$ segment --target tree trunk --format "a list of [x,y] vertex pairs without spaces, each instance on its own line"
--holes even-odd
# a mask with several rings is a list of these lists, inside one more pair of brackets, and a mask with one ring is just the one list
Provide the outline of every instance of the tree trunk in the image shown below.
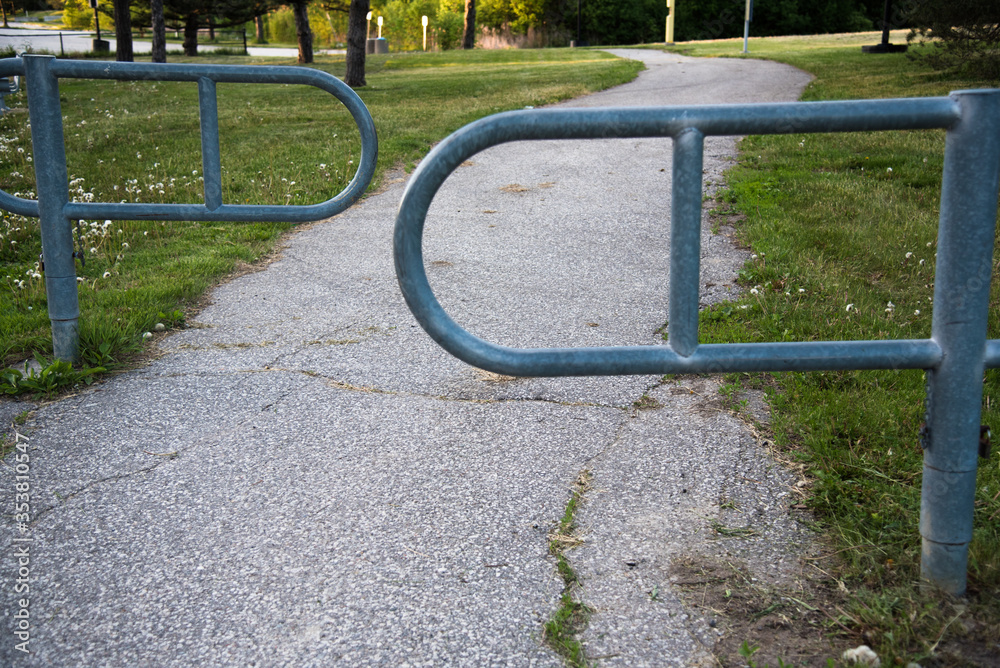
[[130,0],[113,0],[116,41],[116,61],[121,62],[134,62],[132,37],[130,7]]
[[215,26],[214,17],[209,17],[208,19],[209,41],[215,42]]
[[197,56],[199,18],[197,14],[189,14],[185,19],[183,48],[185,56]]
[[163,10],[163,0],[151,0],[152,47],[152,62],[157,63],[166,63],[166,57],[165,24]]
[[465,0],[465,18],[463,42],[463,49],[473,49],[475,45],[475,31],[476,7],[475,0]]
[[367,28],[367,21],[366,17],[370,7],[370,0],[351,0],[348,23],[345,83],[350,87],[361,87],[366,85],[365,71]]
[[3,28],[9,28],[8,20],[7,16],[6,9],[3,4],[3,0],[0,0],[0,10],[2,10],[3,18]]
[[254,18],[256,33],[256,44],[266,44],[265,29],[263,17],[259,15]]
[[313,63],[313,54],[312,33],[309,23],[307,2],[301,1],[292,4],[297,36],[298,46],[298,63]]

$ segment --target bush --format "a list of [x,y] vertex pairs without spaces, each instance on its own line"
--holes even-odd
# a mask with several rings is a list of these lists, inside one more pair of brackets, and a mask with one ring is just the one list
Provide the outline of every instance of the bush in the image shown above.
[[908,38],[909,42],[918,38],[921,43],[930,43],[932,47],[912,56],[937,69],[956,71],[1000,81],[1000,4],[993,0],[953,0],[945,3],[925,3],[917,8],[912,15],[913,28]]
[[279,43],[297,43],[297,34],[292,10],[286,6],[268,15],[268,20],[266,28],[267,36],[268,41]]
[[441,50],[459,49],[464,32],[464,15],[458,12],[444,11],[437,16],[436,25],[434,32],[436,39],[436,43]]

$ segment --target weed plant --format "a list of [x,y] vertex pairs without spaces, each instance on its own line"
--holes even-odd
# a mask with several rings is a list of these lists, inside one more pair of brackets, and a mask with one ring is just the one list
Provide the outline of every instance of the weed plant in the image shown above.
[[[746,292],[738,302],[716,306],[703,315],[700,334],[703,343],[929,338],[930,334],[944,138],[943,130],[883,133],[750,136],[742,142],[739,163],[728,173],[727,203],[746,216],[737,233],[754,254],[738,277]],[[922,462],[919,434],[924,415],[925,379],[922,371],[845,371],[729,376],[730,383],[768,387],[776,440],[807,465],[814,479],[810,504],[834,539],[843,565],[842,577],[854,594],[842,618],[877,648],[884,664],[929,656],[951,643],[982,647],[1000,637],[1000,470],[996,455],[980,464],[975,500],[975,529],[969,557],[969,606],[959,603],[965,619],[956,625],[953,607],[918,584],[921,545],[918,527]],[[778,38],[751,41],[751,53],[797,66],[816,75],[801,99],[808,100],[945,95],[951,90],[982,87],[996,82],[949,79],[914,64],[902,54],[870,55],[859,51],[873,36],[832,36],[828,38]],[[983,423],[1000,430],[1000,370],[988,370],[984,379]],[[743,42],[730,40],[680,47],[693,55],[736,55]],[[1000,338],[1000,273],[995,266],[989,317],[989,338]]]

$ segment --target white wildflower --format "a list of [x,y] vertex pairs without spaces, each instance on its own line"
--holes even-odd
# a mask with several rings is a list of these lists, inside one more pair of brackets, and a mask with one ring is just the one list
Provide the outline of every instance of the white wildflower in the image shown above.
[[866,645],[862,645],[856,648],[848,650],[843,653],[842,658],[846,661],[865,666],[869,666],[873,668],[880,668],[881,662],[877,654]]
[[853,303],[848,303],[850,304],[847,304],[845,309],[848,313],[849,312],[854,308],[854,304]]

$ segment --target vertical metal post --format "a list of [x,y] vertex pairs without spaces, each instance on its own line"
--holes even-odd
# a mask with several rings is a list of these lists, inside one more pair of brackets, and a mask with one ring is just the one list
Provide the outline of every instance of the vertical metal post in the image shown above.
[[24,54],[22,58],[24,63],[36,180],[47,302],[52,331],[54,356],[60,360],[75,362],[79,359],[79,307],[73,248],[72,223],[63,212],[69,198],[62,118],[57,77],[50,73],[49,67],[55,60],[54,56]]
[[206,207],[210,210],[214,210],[222,206],[221,165],[221,157],[219,137],[216,85],[213,80],[203,77],[198,80],[200,112],[201,139],[203,163],[204,192]]
[[672,180],[668,339],[669,346],[682,357],[690,356],[697,348],[698,336],[701,216],[702,207],[703,133],[691,127],[674,138]]
[[749,28],[752,18],[752,6],[753,0],[746,0],[745,21],[744,30],[743,53],[748,53],[748,44]]
[[675,9],[675,0],[667,0],[667,12],[666,20],[665,41],[666,45],[670,45],[674,44]]
[[927,411],[921,505],[922,576],[953,595],[965,593],[968,550],[972,535],[987,323],[998,192],[1000,185],[1000,89],[952,93],[961,105],[961,121],[947,132],[936,267],[932,337],[945,353],[939,367],[927,371]]

